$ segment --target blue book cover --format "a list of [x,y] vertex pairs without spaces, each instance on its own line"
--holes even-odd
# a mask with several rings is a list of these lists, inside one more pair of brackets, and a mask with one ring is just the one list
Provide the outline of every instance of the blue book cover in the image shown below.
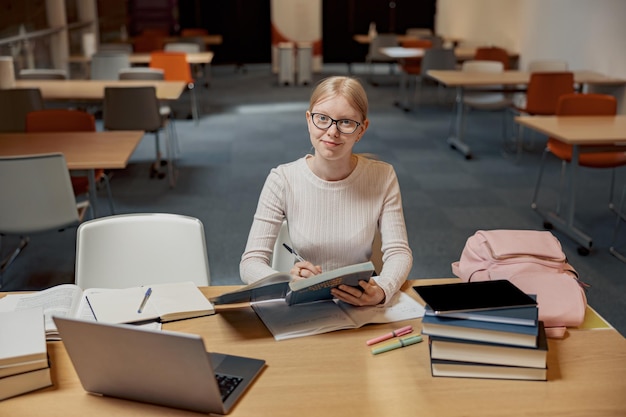
[[538,323],[534,326],[522,326],[514,324],[502,323],[497,323],[468,319],[448,318],[437,315],[425,315],[422,320],[422,333],[428,335],[469,340],[506,344],[518,346],[529,346],[533,347],[537,346],[537,339],[539,332],[539,327]]

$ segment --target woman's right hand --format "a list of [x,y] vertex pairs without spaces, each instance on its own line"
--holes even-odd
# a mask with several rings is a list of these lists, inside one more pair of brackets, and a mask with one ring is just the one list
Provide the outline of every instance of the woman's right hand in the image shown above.
[[318,266],[314,265],[310,262],[306,261],[300,261],[295,263],[293,267],[290,271],[290,274],[296,279],[301,279],[308,278],[315,275],[320,274],[322,271],[321,266],[317,265]]

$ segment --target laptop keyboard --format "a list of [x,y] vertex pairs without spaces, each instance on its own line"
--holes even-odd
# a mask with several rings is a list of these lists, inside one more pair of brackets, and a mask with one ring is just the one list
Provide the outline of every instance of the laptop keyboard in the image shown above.
[[222,399],[222,401],[225,401],[231,393],[235,390],[238,385],[242,382],[243,378],[238,377],[219,374],[215,374],[215,376],[219,386]]

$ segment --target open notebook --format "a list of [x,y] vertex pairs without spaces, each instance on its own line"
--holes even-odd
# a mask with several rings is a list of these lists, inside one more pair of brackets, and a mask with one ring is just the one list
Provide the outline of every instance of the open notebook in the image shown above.
[[64,344],[84,389],[91,393],[207,413],[227,414],[266,365],[264,360],[207,352],[201,336],[175,332],[149,330],[123,324],[108,324],[64,318],[53,317]]

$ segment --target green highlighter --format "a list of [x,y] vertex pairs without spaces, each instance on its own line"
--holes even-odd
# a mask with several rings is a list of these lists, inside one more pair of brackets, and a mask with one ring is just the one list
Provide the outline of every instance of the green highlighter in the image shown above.
[[395,349],[400,348],[419,343],[423,340],[421,335],[412,335],[414,336],[409,336],[402,338],[400,338],[393,342],[384,346],[372,349],[372,353],[374,355],[390,351]]

